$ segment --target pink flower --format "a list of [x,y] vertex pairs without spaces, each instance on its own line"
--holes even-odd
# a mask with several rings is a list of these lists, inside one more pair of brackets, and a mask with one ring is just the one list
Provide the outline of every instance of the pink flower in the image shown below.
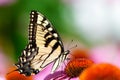
[[113,44],[108,44],[110,45],[104,45],[96,47],[91,49],[90,54],[90,58],[96,63],[103,63],[101,62],[105,63],[109,63],[114,65],[120,67],[120,51],[117,45]]
[[[67,76],[64,71],[65,64],[61,64],[63,65],[61,66],[53,73],[51,73],[51,68],[52,70],[53,63],[52,63],[47,66],[46,67],[45,69],[44,69],[36,75],[34,76],[34,80],[41,80],[39,79],[44,80],[68,80],[70,77]],[[80,80],[77,78],[72,78],[69,80]]]

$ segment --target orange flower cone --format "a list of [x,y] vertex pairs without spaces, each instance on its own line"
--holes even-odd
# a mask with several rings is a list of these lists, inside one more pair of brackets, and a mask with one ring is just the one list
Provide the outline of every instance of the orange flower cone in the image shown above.
[[79,59],[75,59],[70,61],[65,68],[65,71],[68,76],[72,78],[73,77],[78,77],[82,71],[93,64],[94,63],[90,60],[85,58],[81,58]]
[[83,72],[79,77],[80,80],[120,80],[120,69],[115,66],[111,65],[112,64],[108,64],[102,63],[104,64],[99,64],[93,65],[85,70]]
[[90,51],[86,49],[82,49],[76,48],[78,49],[74,49],[71,53],[71,59],[75,59],[84,58],[89,58],[88,52]]

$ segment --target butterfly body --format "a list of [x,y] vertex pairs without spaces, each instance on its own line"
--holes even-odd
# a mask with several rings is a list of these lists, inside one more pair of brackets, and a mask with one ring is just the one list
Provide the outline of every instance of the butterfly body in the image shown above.
[[18,69],[21,74],[25,74],[26,76],[30,76],[30,75],[39,73],[39,71],[40,71],[44,68],[49,64],[54,61],[54,63],[53,67],[52,72],[54,72],[60,64],[60,62],[64,61],[66,57],[69,52],[70,51],[64,51],[63,42],[62,44],[61,38],[60,38],[58,33],[56,31],[51,24],[48,19],[46,19],[43,15],[36,11],[31,11],[30,16],[29,33],[29,43],[23,51],[21,57],[20,55],[18,63],[16,65]]

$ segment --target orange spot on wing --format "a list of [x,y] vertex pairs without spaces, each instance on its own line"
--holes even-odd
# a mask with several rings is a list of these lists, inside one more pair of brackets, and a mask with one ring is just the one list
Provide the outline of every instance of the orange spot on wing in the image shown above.
[[33,80],[32,76],[28,77],[24,76],[24,75],[19,73],[18,71],[13,71],[16,70],[16,67],[12,67],[8,70],[8,74],[6,74],[6,80]]

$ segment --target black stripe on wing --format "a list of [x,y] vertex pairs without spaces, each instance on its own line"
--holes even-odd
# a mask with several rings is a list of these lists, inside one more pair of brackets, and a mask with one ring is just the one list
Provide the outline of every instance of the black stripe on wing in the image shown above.
[[[59,41],[58,43],[57,41],[52,48],[52,50],[44,60],[42,63],[41,67],[45,67],[46,66],[42,66],[51,55],[60,45]],[[59,55],[58,56],[58,57],[53,60],[53,61],[57,59],[58,59],[61,54]],[[62,54],[62,51],[61,52]]]

